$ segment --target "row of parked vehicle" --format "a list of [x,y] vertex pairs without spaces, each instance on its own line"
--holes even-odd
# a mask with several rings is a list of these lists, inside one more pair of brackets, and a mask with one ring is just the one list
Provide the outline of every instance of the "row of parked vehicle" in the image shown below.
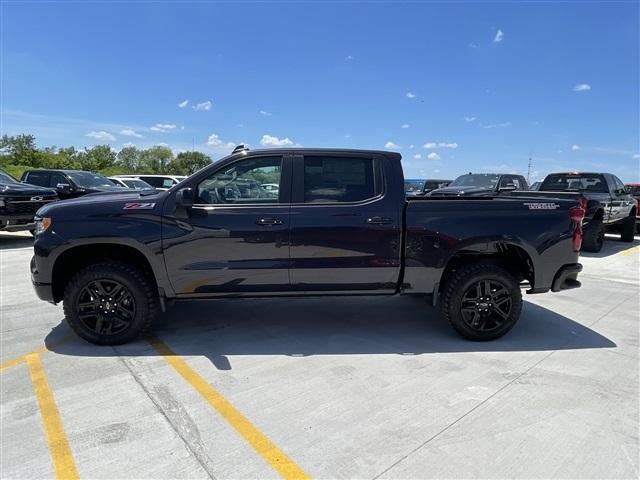
[[545,179],[530,186],[523,175],[491,173],[470,173],[462,175],[453,180],[430,179],[422,180],[405,180],[405,190],[408,196],[450,197],[476,197],[502,195],[509,195],[513,192],[530,192],[532,197],[565,198],[578,194],[585,205],[586,212],[583,245],[584,250],[594,252],[601,251],[607,230],[620,233],[622,241],[632,242],[640,224],[638,204],[640,200],[640,184],[625,184],[615,175],[608,173],[566,172],[549,174]]
[[96,173],[78,170],[35,169],[25,171],[19,182],[6,172],[0,170],[0,230],[9,231],[20,231],[27,230],[31,231],[35,228],[34,216],[38,209],[45,205],[54,201],[75,198],[89,194],[102,193],[117,193],[127,189],[146,191],[167,190],[187,177],[176,175],[120,175],[109,177]]
[[[585,234],[583,244],[584,250],[597,252],[602,248],[607,230],[620,232],[622,241],[632,242],[640,223],[637,204],[640,199],[640,184],[624,184],[617,176],[607,173],[591,173],[570,172],[550,174],[542,181],[529,186],[527,181],[522,175],[493,173],[470,173],[459,176],[455,180],[441,179],[405,179],[405,191],[408,197],[426,196],[446,198],[503,195],[526,191],[537,197],[557,197],[561,195],[579,193],[586,203]],[[19,182],[5,172],[0,171],[0,231],[34,230],[33,216],[40,207],[55,200],[74,198],[93,193],[122,192],[123,188],[146,191],[167,190],[187,177],[176,175],[120,175],[108,177],[92,172],[73,170],[33,169],[24,172]],[[217,195],[225,197],[273,198],[278,196],[279,185],[271,183],[261,184],[252,179],[233,183],[215,191]]]

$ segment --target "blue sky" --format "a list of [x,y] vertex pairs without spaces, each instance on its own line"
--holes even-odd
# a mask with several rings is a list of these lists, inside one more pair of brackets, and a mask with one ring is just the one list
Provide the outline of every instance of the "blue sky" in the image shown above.
[[8,2],[2,3],[2,133],[34,133],[40,145],[85,146],[107,143],[117,150],[129,142],[141,147],[163,143],[177,151],[195,148],[220,159],[235,143],[246,142],[253,147],[282,145],[390,149],[401,151],[407,178],[450,177],[469,171],[527,171],[527,160],[532,157],[532,181],[551,171],[574,170],[612,171],[626,181],[640,181],[639,108],[639,2],[301,2],[226,2],[222,3]]

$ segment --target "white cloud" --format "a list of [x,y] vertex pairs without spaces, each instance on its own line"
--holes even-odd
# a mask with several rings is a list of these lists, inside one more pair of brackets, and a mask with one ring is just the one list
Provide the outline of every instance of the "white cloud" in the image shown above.
[[406,93],[406,97],[410,99],[413,99],[417,97],[418,96],[414,93],[410,91]]
[[426,158],[429,160],[434,160],[432,161],[440,160],[441,157],[436,153],[434,152],[432,152],[428,154]]
[[266,116],[270,116],[274,115],[270,112],[263,110],[261,110],[259,111],[260,115]]
[[632,157],[634,159],[640,159],[640,153],[638,154],[633,154]]
[[478,47],[476,43],[472,42],[468,44],[469,48],[476,49]]
[[189,101],[190,100],[186,99],[185,100],[179,103],[178,106],[180,108],[184,108],[188,106]]
[[156,144],[153,146],[169,147],[169,144],[165,142],[160,142]]
[[410,144],[409,147],[411,149],[412,149],[416,146],[414,144]]
[[137,146],[133,143],[131,142],[127,142],[123,144],[122,143],[122,148],[133,147]]
[[496,33],[493,41],[494,43],[498,43],[502,41],[504,37],[504,32],[500,29],[498,29]]
[[385,148],[390,149],[397,149],[401,148],[400,146],[391,141],[387,141],[384,146]]
[[232,142],[225,142],[221,140],[217,134],[213,133],[208,137],[207,144],[208,145],[212,147],[228,149],[228,148],[232,148],[236,145]]
[[346,139],[348,139],[352,137],[350,134],[345,134],[344,137]]
[[213,105],[211,101],[208,100],[200,103],[198,103],[194,106],[192,108],[197,111],[208,111],[212,108],[212,104]]
[[416,159],[420,159],[422,158],[421,154],[416,154],[412,156],[414,157],[412,158]]
[[481,127],[486,129],[490,129],[497,128],[507,127],[511,126],[511,122],[510,121],[506,121],[508,122],[504,122],[495,124],[482,124]]
[[404,124],[400,126],[402,127],[400,128],[405,129],[407,129],[411,126],[408,124]]
[[455,142],[447,143],[449,142],[428,142],[424,144],[424,148],[430,149],[441,148],[449,148],[454,149],[458,148],[458,144]]
[[164,124],[158,123],[151,127],[150,126],[150,130],[160,132],[165,132],[169,130],[172,130],[176,128],[176,124]]
[[573,87],[573,91],[578,92],[586,91],[590,91],[591,90],[591,86],[590,85],[586,83],[581,83],[583,84],[577,84]]
[[464,119],[464,121],[468,123],[473,122],[477,120],[477,117],[473,116],[465,116]]
[[576,144],[575,144],[571,146],[571,150],[576,151],[580,150],[580,146]]
[[345,60],[350,61],[355,59],[355,57],[351,55],[349,55],[345,57]]
[[132,129],[127,129],[121,129],[119,133],[124,136],[134,137],[139,138],[143,138],[143,136]]
[[287,137],[283,138],[282,139],[268,134],[264,134],[261,139],[260,142],[261,145],[266,146],[281,147],[294,146],[294,142]]
[[115,141],[116,139],[113,135],[105,131],[92,131],[88,133],[85,136],[99,140],[110,141]]

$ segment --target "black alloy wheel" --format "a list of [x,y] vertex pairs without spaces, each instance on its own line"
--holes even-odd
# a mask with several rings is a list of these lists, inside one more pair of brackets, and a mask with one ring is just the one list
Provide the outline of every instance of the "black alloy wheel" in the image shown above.
[[136,314],[136,304],[133,296],[126,286],[116,280],[108,279],[93,280],[85,285],[78,296],[76,305],[78,318],[85,328],[99,335],[111,336],[120,334],[130,327]]
[[498,281],[485,279],[477,282],[467,289],[463,295],[460,309],[463,320],[471,329],[481,332],[489,332],[499,328],[509,319],[512,308],[512,303],[511,294],[505,285]]

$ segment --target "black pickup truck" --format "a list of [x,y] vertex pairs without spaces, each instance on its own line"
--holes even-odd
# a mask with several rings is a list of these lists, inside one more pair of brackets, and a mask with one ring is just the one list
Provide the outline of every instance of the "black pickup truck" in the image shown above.
[[544,179],[537,192],[530,193],[537,198],[544,197],[577,199],[582,202],[582,206],[585,211],[583,249],[587,251],[598,252],[602,249],[606,231],[620,231],[622,242],[633,242],[636,226],[636,217],[637,205],[630,188],[625,186],[621,180],[613,174],[605,173],[567,172],[550,174]]
[[4,171],[0,170],[0,231],[23,231],[35,229],[34,218],[36,211],[41,207],[46,204],[57,200],[58,198],[55,191],[37,186],[20,183]]
[[[39,297],[50,302],[63,302],[66,319],[78,336],[97,344],[118,344],[131,340],[148,326],[167,300],[222,297],[378,294],[413,294],[431,297],[433,305],[440,304],[445,317],[462,336],[475,340],[497,339],[511,329],[519,317],[522,305],[521,286],[527,287],[527,293],[540,293],[580,287],[577,277],[582,268],[578,261],[583,213],[576,200],[538,200],[525,197],[433,198],[406,198],[400,155],[392,152],[324,149],[280,149],[253,151],[238,147],[231,155],[203,169],[164,192],[129,192],[89,196],[60,202],[40,209],[31,270],[33,284]],[[278,184],[278,196],[259,190],[263,184]],[[243,188],[256,182],[259,188]]]
[[437,188],[428,193],[429,196],[444,196],[448,197],[455,196],[489,196],[516,191],[524,191],[528,190],[528,183],[522,175],[514,174],[484,173],[468,173],[458,177],[443,188]]

